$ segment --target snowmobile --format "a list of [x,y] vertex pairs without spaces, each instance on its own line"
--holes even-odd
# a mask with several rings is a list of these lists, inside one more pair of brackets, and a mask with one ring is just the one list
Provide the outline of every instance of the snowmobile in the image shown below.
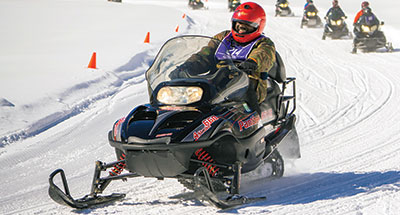
[[240,0],[228,0],[228,6],[229,12],[231,12],[235,11],[237,7],[241,4]]
[[289,2],[286,0],[282,0],[284,1],[278,1],[276,5],[275,16],[275,17],[278,16],[294,16],[294,14],[290,8],[289,6]]
[[200,9],[204,8],[204,3],[200,0],[189,0],[188,5],[191,9],[196,10],[196,9]]
[[321,19],[318,15],[318,11],[315,5],[311,4],[304,10],[304,14],[303,17],[301,21],[301,26],[299,27],[303,28],[304,25],[310,28],[314,27],[322,27],[322,23]]
[[322,38],[323,41],[327,38],[325,37],[331,37],[331,39],[340,39],[345,37],[352,38],[352,34],[348,29],[347,25],[344,20],[348,17],[344,16],[340,16],[340,14],[336,13],[332,13],[327,17],[326,18],[326,22],[327,22],[325,26]]
[[393,51],[393,47],[391,42],[387,42],[386,38],[384,34],[380,29],[381,26],[384,25],[384,22],[379,22],[375,15],[371,13],[370,15],[366,15],[361,16],[359,20],[355,25],[354,31],[355,37],[353,41],[353,48],[352,53],[357,53],[357,48],[368,52],[377,50],[377,49],[385,47],[389,52]]
[[[100,161],[95,162],[95,171],[92,183],[91,193],[79,199],[74,199],[70,194],[66,177],[62,169],[55,170],[49,177],[49,195],[55,202],[75,208],[81,209],[122,199],[126,194],[114,193],[106,196],[100,195],[111,181],[139,177],[150,177],[160,179],[173,178],[192,191],[195,199],[212,204],[222,209],[226,209],[266,199],[262,196],[250,198],[240,194],[242,174],[252,173],[258,168],[264,168],[269,174],[265,177],[272,179],[282,177],[284,170],[284,159],[300,159],[299,140],[295,126],[296,118],[295,112],[296,104],[295,77],[286,77],[284,64],[278,52],[276,52],[276,62],[273,68],[269,71],[267,95],[266,100],[254,108],[252,80],[236,66],[238,62],[233,61],[227,50],[219,53],[224,59],[216,64],[212,62],[204,73],[198,73],[195,65],[181,69],[191,56],[196,56],[202,50],[214,50],[209,47],[221,47],[225,44],[213,38],[204,36],[179,36],[171,39],[164,44],[150,67],[146,72],[150,102],[136,107],[126,116],[116,121],[108,135],[109,144],[115,148],[117,160],[108,164]],[[64,190],[60,189],[54,182],[56,175],[60,175]],[[108,175],[101,174],[111,168]],[[171,75],[180,70],[179,76]]]

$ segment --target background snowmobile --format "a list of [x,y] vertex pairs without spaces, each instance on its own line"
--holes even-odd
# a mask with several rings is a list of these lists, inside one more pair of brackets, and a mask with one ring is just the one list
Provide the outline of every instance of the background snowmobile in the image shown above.
[[228,8],[230,12],[236,11],[234,10],[241,4],[240,0],[228,0]]
[[[218,62],[218,70],[214,64],[204,73],[192,73],[199,67],[190,67],[182,68],[188,58],[200,52],[203,48],[216,47],[223,44],[213,38],[198,36],[180,36],[167,41],[160,50],[152,65],[146,73],[150,98],[150,103],[136,107],[127,116],[116,121],[108,135],[110,145],[115,148],[118,161],[107,164],[97,160],[90,194],[78,199],[73,199],[69,192],[66,178],[62,169],[55,170],[49,177],[49,195],[56,202],[76,208],[85,208],[123,198],[125,194],[100,195],[111,181],[135,177],[175,178],[186,187],[193,190],[195,198],[207,201],[221,208],[228,208],[265,199],[265,197],[248,198],[240,195],[241,174],[254,171],[258,168],[265,168],[269,171],[271,179],[283,176],[284,166],[283,158],[296,159],[300,157],[299,142],[295,126],[296,117],[294,113],[296,107],[295,78],[286,78],[284,65],[278,53],[276,53],[277,61],[269,73],[268,97],[259,107],[259,112],[250,108],[251,104],[249,86],[251,82],[246,74],[237,68],[228,53],[223,54],[225,60]],[[64,192],[53,182],[56,175],[60,175],[64,186]],[[108,176],[101,176],[101,172],[112,168]],[[121,174],[124,169],[130,172]],[[179,71],[179,76],[172,75]],[[221,192],[229,196],[221,196]]]
[[190,8],[196,10],[196,9],[200,9],[204,8],[204,3],[200,0],[189,0],[188,5]]
[[289,6],[289,2],[286,0],[282,0],[277,2],[275,12],[275,16],[294,16],[294,14],[290,8]]
[[325,40],[327,36],[332,38],[330,39],[340,39],[344,37],[352,38],[352,34],[348,29],[347,25],[345,22],[346,16],[340,16],[340,14],[336,13],[332,13],[327,17],[326,18],[326,23],[323,34],[322,39]]
[[389,52],[393,51],[392,43],[386,41],[386,38],[384,34],[380,29],[384,22],[379,22],[375,15],[371,13],[370,15],[364,14],[358,21],[355,25],[354,31],[355,37],[353,41],[353,48],[352,53],[357,53],[357,49],[361,49],[368,52],[377,50],[377,49],[385,47]]
[[314,4],[311,4],[305,9],[304,14],[301,22],[301,26],[299,27],[303,28],[304,25],[310,28],[313,27],[322,27],[322,23],[321,19],[318,15],[318,11]]

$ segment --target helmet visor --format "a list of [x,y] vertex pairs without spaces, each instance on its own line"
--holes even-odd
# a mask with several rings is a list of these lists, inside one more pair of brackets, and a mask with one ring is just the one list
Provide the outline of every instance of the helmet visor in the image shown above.
[[239,32],[237,23],[239,23],[247,27],[247,30],[245,34],[253,33],[258,29],[259,25],[258,23],[251,22],[243,20],[236,19],[232,19],[232,29],[233,29],[238,32]]
[[246,24],[252,27],[257,29],[259,26],[259,24],[257,23],[244,20],[236,19],[233,18],[232,21],[232,23],[240,22],[241,23]]

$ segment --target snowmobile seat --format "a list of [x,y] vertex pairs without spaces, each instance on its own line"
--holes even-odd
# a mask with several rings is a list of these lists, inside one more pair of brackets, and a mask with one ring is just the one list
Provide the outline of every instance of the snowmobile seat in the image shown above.
[[281,94],[281,89],[279,85],[280,84],[284,83],[286,80],[286,72],[284,64],[282,59],[278,52],[276,52],[276,60],[272,68],[269,70],[268,75],[267,92],[267,96],[264,102],[268,104],[272,108],[274,112],[277,112],[278,99],[280,92]]
[[272,79],[278,82],[278,83],[282,83],[286,81],[286,72],[285,67],[283,63],[283,61],[278,52],[276,52],[276,60],[273,66],[268,72],[268,76]]

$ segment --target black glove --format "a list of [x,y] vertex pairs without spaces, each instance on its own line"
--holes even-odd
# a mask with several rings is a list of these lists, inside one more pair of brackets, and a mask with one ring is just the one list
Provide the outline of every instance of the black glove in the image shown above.
[[258,66],[256,62],[254,60],[250,59],[246,59],[245,61],[241,62],[238,66],[238,68],[249,75],[255,74],[254,73],[256,70]]
[[179,66],[169,74],[169,78],[172,79],[184,78],[188,78],[189,77],[188,73],[191,68],[193,67],[192,63],[188,62],[185,63]]

